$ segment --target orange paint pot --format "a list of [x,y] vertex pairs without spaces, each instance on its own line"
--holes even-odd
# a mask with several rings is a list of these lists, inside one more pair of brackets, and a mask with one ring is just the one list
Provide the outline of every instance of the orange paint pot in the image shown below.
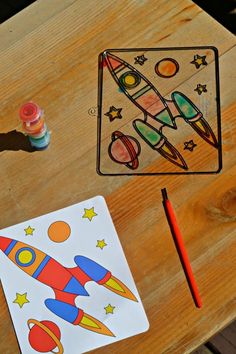
[[47,127],[45,123],[42,128],[39,132],[34,133],[30,133],[30,136],[35,139],[39,139],[43,137],[46,133],[47,131]]
[[42,118],[38,119],[37,121],[32,124],[30,124],[30,125],[25,122],[23,122],[22,126],[24,130],[26,133],[31,135],[32,134],[36,134],[41,132],[44,127],[44,119]]

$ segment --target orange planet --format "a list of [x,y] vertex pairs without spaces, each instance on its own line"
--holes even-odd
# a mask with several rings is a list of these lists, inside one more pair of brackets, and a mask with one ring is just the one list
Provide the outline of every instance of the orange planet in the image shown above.
[[176,75],[179,70],[179,65],[177,61],[175,59],[171,58],[165,58],[156,63],[155,70],[156,74],[161,77],[165,78],[169,78],[174,76],[175,75]]
[[66,241],[69,237],[71,233],[71,231],[70,227],[66,222],[62,221],[56,221],[49,226],[48,231],[48,235],[51,241],[59,243]]

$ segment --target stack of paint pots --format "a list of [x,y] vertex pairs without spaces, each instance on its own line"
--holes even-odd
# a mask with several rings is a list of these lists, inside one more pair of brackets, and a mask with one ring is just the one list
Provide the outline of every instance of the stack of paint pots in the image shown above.
[[19,112],[20,118],[22,122],[22,127],[25,133],[29,136],[29,140],[33,148],[37,150],[43,150],[47,148],[50,142],[50,134],[44,121],[43,112],[40,107],[36,104],[32,102],[28,102],[21,107]]

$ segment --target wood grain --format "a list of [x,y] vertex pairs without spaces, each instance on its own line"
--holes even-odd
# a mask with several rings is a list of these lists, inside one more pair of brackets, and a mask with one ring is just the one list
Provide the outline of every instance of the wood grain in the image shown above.
[[[146,333],[94,351],[94,353],[189,353],[224,327],[236,317],[236,257],[235,232],[236,216],[235,119],[236,107],[233,87],[235,56],[235,37],[190,1],[121,0],[116,2],[92,0],[38,1],[2,25],[0,29],[0,99],[1,103],[0,122],[0,133],[21,129],[18,114],[19,105],[31,99],[44,108],[48,126],[52,132],[51,147],[46,152],[4,151],[0,153],[0,199],[0,229],[100,194],[105,196],[150,322],[150,330]],[[96,118],[88,115],[89,108],[97,105],[97,55],[106,48],[214,45],[219,49],[223,142],[223,170],[219,175],[211,176],[115,177],[101,177],[96,174]],[[163,186],[167,189],[178,219],[203,301],[203,307],[200,311],[194,307],[169,231],[162,206],[160,190]],[[2,291],[0,295],[0,352],[6,354],[17,354],[19,351]]]

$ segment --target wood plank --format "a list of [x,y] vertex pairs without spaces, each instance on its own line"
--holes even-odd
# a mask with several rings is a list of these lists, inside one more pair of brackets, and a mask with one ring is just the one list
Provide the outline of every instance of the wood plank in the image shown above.
[[15,43],[20,40],[38,27],[44,24],[46,21],[65,9],[77,0],[65,0],[60,2],[56,0],[44,1],[40,1],[38,0],[19,12],[3,23],[0,27],[1,51],[9,47]]

